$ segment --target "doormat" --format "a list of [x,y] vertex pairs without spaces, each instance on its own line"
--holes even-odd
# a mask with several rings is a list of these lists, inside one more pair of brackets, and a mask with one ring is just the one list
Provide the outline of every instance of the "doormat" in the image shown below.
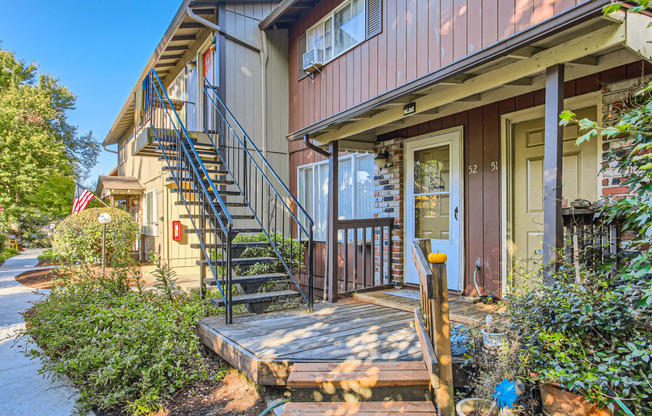
[[415,290],[407,289],[400,289],[400,290],[388,292],[383,292],[386,294],[405,298],[417,300],[420,300],[420,295],[419,291]]

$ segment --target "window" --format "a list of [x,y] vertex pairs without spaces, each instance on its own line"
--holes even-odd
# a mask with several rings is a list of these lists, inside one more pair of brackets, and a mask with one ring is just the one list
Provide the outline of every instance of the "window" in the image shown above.
[[155,189],[145,193],[145,212],[142,233],[148,235],[157,236],[157,193]]
[[340,6],[321,20],[306,32],[306,50],[321,49],[324,51],[324,61],[327,62],[345,52],[366,39],[365,0],[347,0]]
[[[374,212],[374,192],[373,188],[374,172],[374,154],[354,154],[340,157],[339,162],[339,176],[338,180],[339,200],[338,219],[358,219],[373,218]],[[329,169],[328,161],[317,163],[300,167],[298,174],[298,200],[315,222],[314,239],[318,241],[325,241],[327,236],[328,178]]]
[[[172,83],[168,88],[168,95],[171,100],[186,101],[186,80],[185,71],[182,71],[175,79]],[[179,118],[185,123],[185,117],[186,109],[185,111],[185,104],[180,111],[178,111]],[[175,121],[175,125],[177,124]]]

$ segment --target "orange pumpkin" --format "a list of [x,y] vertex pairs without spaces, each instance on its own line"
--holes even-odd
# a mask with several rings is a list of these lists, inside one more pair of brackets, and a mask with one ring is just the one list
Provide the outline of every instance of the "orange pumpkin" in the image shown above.
[[438,251],[436,252],[438,253],[430,253],[428,256],[428,261],[431,263],[439,264],[444,263],[447,261],[447,255]]

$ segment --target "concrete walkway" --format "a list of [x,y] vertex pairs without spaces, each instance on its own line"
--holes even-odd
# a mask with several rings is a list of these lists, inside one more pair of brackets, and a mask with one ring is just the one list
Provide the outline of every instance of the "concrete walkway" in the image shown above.
[[[24,354],[26,339],[15,339],[18,332],[26,327],[21,313],[30,308],[30,303],[40,299],[41,295],[37,294],[35,290],[18,283],[14,277],[33,268],[38,262],[37,256],[43,253],[41,249],[26,250],[21,255],[8,259],[0,268],[0,407],[2,416],[24,416],[28,415],[39,416],[61,416],[73,414],[78,392],[66,381],[58,379],[54,382],[37,373],[42,362],[28,358]],[[47,292],[42,290],[39,293]]]

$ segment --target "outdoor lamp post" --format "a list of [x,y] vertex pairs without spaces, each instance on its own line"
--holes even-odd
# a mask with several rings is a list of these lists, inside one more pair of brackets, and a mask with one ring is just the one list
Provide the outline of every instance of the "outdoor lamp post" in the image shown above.
[[98,220],[103,226],[103,233],[102,256],[102,278],[106,277],[105,276],[106,249],[106,234],[107,224],[109,224],[111,220],[111,216],[107,213],[103,213],[98,216]]

